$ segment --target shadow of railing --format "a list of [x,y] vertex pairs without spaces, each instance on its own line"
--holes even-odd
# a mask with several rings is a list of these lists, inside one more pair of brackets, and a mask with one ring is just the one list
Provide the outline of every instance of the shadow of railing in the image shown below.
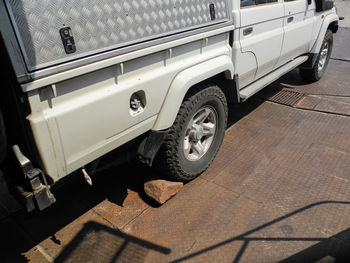
[[346,262],[350,262],[350,228],[349,228],[329,238],[320,239],[320,242],[308,248],[285,259],[279,262],[284,263],[315,262],[320,262],[320,260],[329,256],[333,258],[333,261],[326,261],[329,262],[339,263]]
[[83,228],[76,236],[63,250],[56,258],[54,262],[58,263],[71,262],[97,262],[101,263],[126,262],[140,263],[144,261],[149,251],[154,251],[163,254],[168,254],[172,251],[170,249],[135,237],[109,227],[92,221],[85,224]]
[[281,261],[282,263],[303,262],[315,262],[327,256],[331,256],[338,260],[335,262],[350,262],[350,228],[347,229],[329,238],[317,237],[260,237],[251,237],[251,235],[259,231],[312,208],[317,206],[329,204],[344,205],[350,205],[350,202],[346,201],[322,201],[320,202],[314,203],[299,209],[261,225],[240,235],[233,237],[201,250],[170,262],[173,263],[182,262],[211,251],[234,242],[243,241],[243,244],[233,260],[234,263],[240,262],[250,242],[296,242],[296,241],[319,242],[315,245],[308,248]]

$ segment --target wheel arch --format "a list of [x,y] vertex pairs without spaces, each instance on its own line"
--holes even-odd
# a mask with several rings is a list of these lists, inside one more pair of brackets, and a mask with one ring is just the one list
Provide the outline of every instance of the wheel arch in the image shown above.
[[[219,82],[226,81],[234,81],[234,69],[232,60],[228,55],[223,55],[198,64],[181,72],[175,77],[170,86],[166,97],[157,119],[152,129],[152,130],[159,131],[167,129],[172,126],[176,118],[178,112],[183,101],[192,89],[199,84],[205,81]],[[230,96],[228,90],[221,85],[218,86],[223,89],[226,96]],[[231,89],[235,89],[234,85]],[[234,94],[235,90],[231,93]]]
[[334,13],[333,13],[326,16],[325,17],[322,24],[319,34],[315,43],[310,52],[310,53],[314,54],[318,54],[321,48],[323,41],[324,38],[328,29],[330,29],[333,33],[337,32],[338,28],[338,23],[339,17]]
[[338,21],[334,21],[330,23],[328,27],[328,29],[330,29],[333,33],[337,33],[337,32],[339,28],[339,26]]

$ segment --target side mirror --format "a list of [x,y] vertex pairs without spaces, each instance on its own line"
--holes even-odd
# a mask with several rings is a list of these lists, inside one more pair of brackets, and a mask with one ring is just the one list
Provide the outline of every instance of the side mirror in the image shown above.
[[334,4],[333,0],[315,0],[316,4],[316,12],[319,12],[329,10],[333,8]]
[[308,5],[311,5],[312,4],[312,0],[308,0]]
[[329,10],[333,8],[334,6],[334,2],[331,0],[326,0],[324,8],[324,10]]

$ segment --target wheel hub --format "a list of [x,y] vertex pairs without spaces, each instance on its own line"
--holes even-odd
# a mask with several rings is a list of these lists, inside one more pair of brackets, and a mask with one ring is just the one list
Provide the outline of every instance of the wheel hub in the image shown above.
[[195,124],[192,125],[193,128],[190,132],[190,137],[192,141],[196,142],[202,139],[202,138],[204,134],[204,128],[202,126]]
[[318,71],[320,71],[325,67],[329,51],[328,44],[327,42],[323,47],[320,53],[320,56],[318,64]]
[[216,129],[217,123],[217,116],[216,112],[213,108],[209,106],[205,106],[196,112],[193,116],[189,122],[186,130],[184,139],[183,144],[183,151],[186,159],[190,161],[196,161],[203,157],[209,149],[213,141]]

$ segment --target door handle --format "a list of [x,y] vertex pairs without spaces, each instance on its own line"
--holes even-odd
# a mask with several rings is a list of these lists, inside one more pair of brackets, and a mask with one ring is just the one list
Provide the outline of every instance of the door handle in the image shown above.
[[253,31],[253,27],[250,27],[243,30],[243,35],[245,36],[251,34]]
[[287,23],[291,23],[294,19],[294,17],[288,17],[287,22]]

